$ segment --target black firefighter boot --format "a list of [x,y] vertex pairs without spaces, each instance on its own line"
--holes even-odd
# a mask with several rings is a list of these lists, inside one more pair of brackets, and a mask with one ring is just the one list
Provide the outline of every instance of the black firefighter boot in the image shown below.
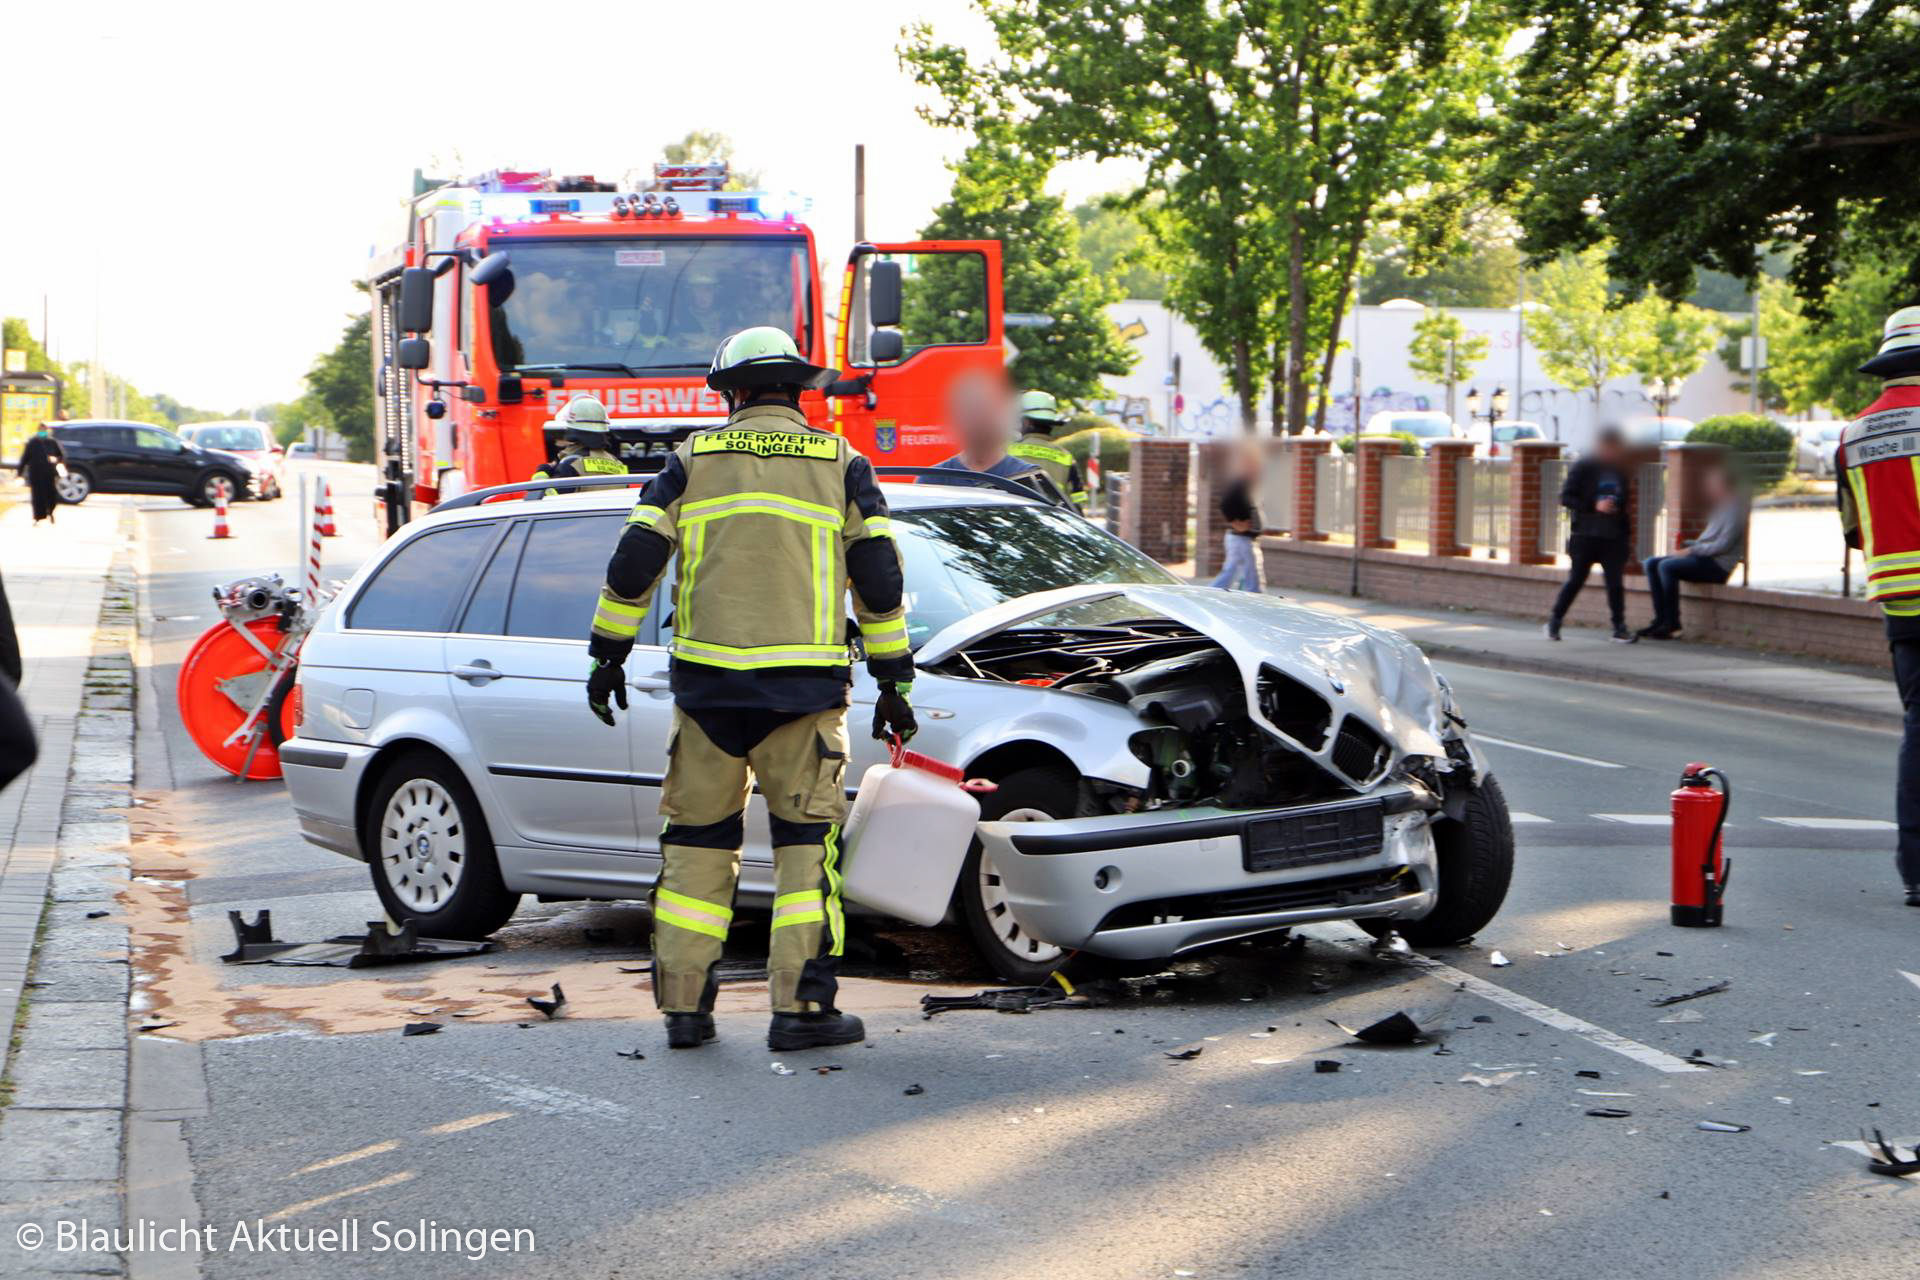
[[775,1012],[772,1016],[768,1036],[769,1049],[787,1051],[858,1043],[865,1038],[864,1024],[857,1016],[830,1009],[807,1013]]
[[671,1049],[696,1048],[713,1039],[717,1036],[713,1015],[709,1013],[669,1012],[665,1015],[668,1043]]

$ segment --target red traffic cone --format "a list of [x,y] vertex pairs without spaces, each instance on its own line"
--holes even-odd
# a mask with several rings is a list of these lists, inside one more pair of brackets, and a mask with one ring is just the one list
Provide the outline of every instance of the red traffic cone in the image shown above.
[[215,499],[215,516],[214,527],[208,539],[227,539],[232,537],[229,526],[226,495],[223,491]]
[[317,508],[316,521],[319,534],[324,537],[337,537],[330,485],[324,477],[319,479],[319,485],[316,504]]

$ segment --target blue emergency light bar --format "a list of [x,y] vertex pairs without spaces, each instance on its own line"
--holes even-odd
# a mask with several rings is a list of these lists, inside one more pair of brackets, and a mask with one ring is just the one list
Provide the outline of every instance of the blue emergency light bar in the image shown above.
[[535,198],[530,201],[531,212],[537,215],[549,214],[579,213],[581,205],[578,199]]

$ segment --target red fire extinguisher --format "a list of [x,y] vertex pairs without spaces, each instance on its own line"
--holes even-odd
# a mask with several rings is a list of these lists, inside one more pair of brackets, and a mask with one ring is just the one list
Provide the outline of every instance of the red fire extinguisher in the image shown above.
[[1730,785],[1723,774],[1702,761],[1685,765],[1678,789],[1671,793],[1672,825],[1671,871],[1672,875],[1671,923],[1682,927],[1710,927],[1722,925],[1722,902],[1730,864],[1722,849],[1722,832],[1730,802]]

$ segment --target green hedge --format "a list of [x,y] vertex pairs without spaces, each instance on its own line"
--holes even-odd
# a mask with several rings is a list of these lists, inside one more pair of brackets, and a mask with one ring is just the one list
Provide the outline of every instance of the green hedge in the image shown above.
[[1074,417],[1071,425],[1079,429],[1056,439],[1056,443],[1070,451],[1078,462],[1084,464],[1097,445],[1101,469],[1109,473],[1120,474],[1129,472],[1131,444],[1140,435],[1103,419],[1082,415]]
[[1391,438],[1401,441],[1400,453],[1404,456],[1418,456],[1421,452],[1419,439],[1410,433],[1404,432],[1367,432],[1357,436],[1351,434],[1337,438],[1336,445],[1342,452],[1351,454],[1356,450],[1358,438],[1372,439]]
[[1687,441],[1720,444],[1728,449],[1732,463],[1756,490],[1765,491],[1777,486],[1790,469],[1794,460],[1796,445],[1793,433],[1786,427],[1763,416],[1751,414],[1732,414],[1708,418],[1694,427],[1687,436]]

